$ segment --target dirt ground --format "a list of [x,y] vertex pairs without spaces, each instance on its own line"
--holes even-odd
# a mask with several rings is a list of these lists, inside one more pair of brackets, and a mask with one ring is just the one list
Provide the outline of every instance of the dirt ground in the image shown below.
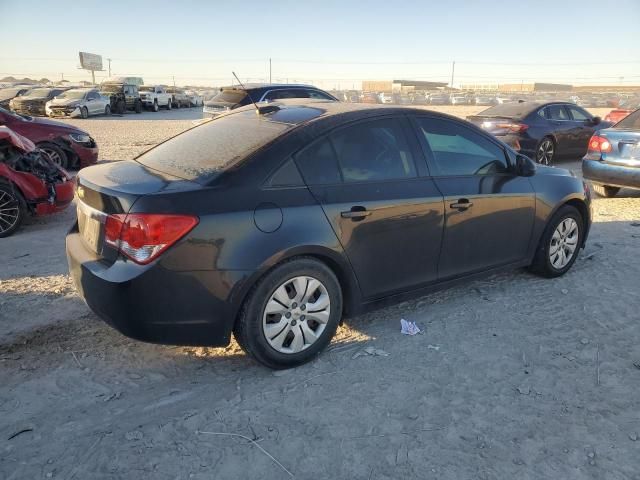
[[[0,241],[0,479],[288,479],[640,479],[640,222],[640,192],[624,191],[615,199],[596,199],[594,224],[587,246],[568,275],[549,281],[521,271],[498,275],[347,320],[327,352],[313,362],[294,370],[271,372],[248,359],[234,343],[225,349],[188,348],[148,345],[125,338],[99,321],[76,295],[67,273],[63,236],[74,220],[74,209],[52,217],[33,220],[14,236]],[[100,143],[102,160],[126,160],[156,142],[189,127],[200,114],[195,110],[72,121],[88,130]],[[400,318],[416,321],[425,332],[412,338],[400,334]],[[579,173],[579,161],[562,164]],[[379,356],[363,353],[370,346]],[[473,108],[453,112],[465,116]]]

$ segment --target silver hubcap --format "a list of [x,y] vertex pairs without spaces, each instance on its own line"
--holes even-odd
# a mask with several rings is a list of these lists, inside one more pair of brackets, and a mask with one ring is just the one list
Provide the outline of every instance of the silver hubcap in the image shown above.
[[62,159],[58,152],[54,150],[45,149],[42,149],[52,162],[59,166],[62,166]]
[[549,140],[544,140],[540,145],[537,152],[537,158],[538,162],[545,165],[549,165],[552,160],[554,152],[554,147],[553,142]]
[[3,233],[15,226],[19,218],[19,205],[17,199],[8,193],[0,190],[0,233]]
[[577,222],[572,218],[566,218],[558,225],[551,239],[549,253],[549,259],[554,268],[561,269],[567,265],[573,257],[578,246],[579,230]]
[[286,281],[275,290],[266,305],[263,315],[263,332],[270,346],[280,353],[291,354],[304,350],[316,342],[321,336],[325,329],[330,316],[330,298],[326,287],[318,280],[312,277],[304,276],[299,276]]

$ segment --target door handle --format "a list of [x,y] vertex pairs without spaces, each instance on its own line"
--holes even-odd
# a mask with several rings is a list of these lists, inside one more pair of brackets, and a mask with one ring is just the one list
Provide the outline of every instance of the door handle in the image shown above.
[[450,208],[455,209],[461,210],[465,210],[473,206],[473,205],[474,204],[467,199],[463,198],[458,200],[458,202],[450,204]]
[[371,211],[367,211],[364,207],[358,206],[353,206],[350,211],[344,211],[340,213],[342,218],[361,219],[371,215]]

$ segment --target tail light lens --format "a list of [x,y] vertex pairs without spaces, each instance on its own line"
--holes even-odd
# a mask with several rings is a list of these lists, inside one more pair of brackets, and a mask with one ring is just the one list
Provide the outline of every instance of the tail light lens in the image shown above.
[[612,151],[612,147],[610,143],[607,138],[597,135],[593,135],[589,141],[588,148],[589,153],[608,153]]
[[521,133],[527,130],[529,127],[528,125],[521,123],[499,123],[495,124],[496,129],[497,128],[509,130],[510,132],[517,133]]
[[105,242],[114,247],[120,252],[138,264],[148,264],[195,227],[198,222],[198,218],[194,216],[154,214],[117,214],[108,216],[105,225]]

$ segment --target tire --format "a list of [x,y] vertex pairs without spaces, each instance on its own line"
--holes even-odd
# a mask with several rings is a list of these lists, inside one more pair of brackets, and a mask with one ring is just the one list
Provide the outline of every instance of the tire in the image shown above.
[[49,143],[43,143],[38,145],[38,147],[47,154],[52,162],[61,167],[65,169],[69,168],[69,160],[68,156],[66,152],[56,145]]
[[86,107],[81,107],[81,118],[83,119],[87,119],[89,115],[88,110]]
[[105,108],[104,115],[106,116],[110,116],[111,114],[111,109],[110,105],[106,105]]
[[121,115],[124,115],[126,110],[126,104],[123,100],[119,100],[117,103],[116,108],[116,112]]
[[138,114],[142,113],[142,105],[141,101],[135,101],[134,104],[134,110],[136,114]]
[[25,218],[27,212],[26,203],[20,192],[12,185],[0,180],[0,238],[8,237],[17,231]]
[[154,112],[158,112],[159,110],[159,108],[157,100],[154,100],[153,106],[152,107],[152,111]]
[[554,141],[551,137],[544,137],[538,144],[536,147],[535,154],[536,162],[540,164],[549,166],[553,164],[553,161],[556,154],[556,145]]
[[[584,232],[584,221],[579,211],[574,207],[570,205],[564,205],[554,214],[548,223],[542,236],[532,264],[530,270],[537,274],[548,278],[552,278],[560,276],[566,273],[571,267],[575,261],[579,253],[582,243]],[[570,257],[566,263],[559,262],[554,264],[564,252],[566,259],[566,252],[570,249],[573,244],[574,248]],[[567,227],[567,233],[571,233],[574,224],[578,231],[573,235],[562,238],[562,228],[563,221]],[[554,255],[553,245],[558,243],[558,233],[560,238],[565,241],[560,247],[555,249],[555,252],[562,252]]]
[[[282,263],[270,271],[258,281],[245,301],[234,329],[234,335],[243,350],[265,366],[275,369],[291,368],[308,362],[321,352],[329,343],[335,332],[342,316],[342,290],[334,273],[323,262],[307,257],[300,257]],[[307,289],[311,284],[313,289],[302,296],[297,290]],[[318,310],[313,312],[305,307],[314,304]],[[297,307],[295,301],[296,297],[303,299]],[[297,284],[301,287],[286,291]],[[269,307],[275,313],[270,313],[265,310]],[[284,302],[275,301],[276,297]],[[310,283],[314,279],[317,283]]]
[[610,198],[616,196],[619,191],[620,191],[620,187],[616,187],[605,185],[593,184],[592,186],[595,193],[602,197]]
[[166,109],[168,110],[172,110],[172,103],[170,99],[167,103]]

